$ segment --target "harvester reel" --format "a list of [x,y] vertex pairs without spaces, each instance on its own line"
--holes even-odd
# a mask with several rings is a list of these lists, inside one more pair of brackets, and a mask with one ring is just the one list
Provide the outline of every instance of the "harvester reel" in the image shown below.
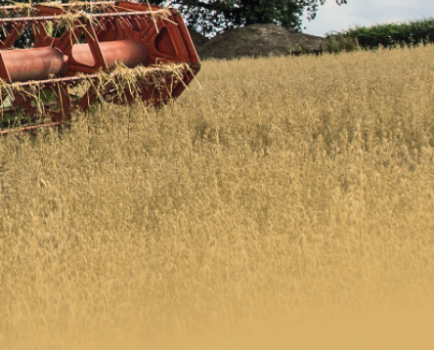
[[[97,99],[115,103],[128,104],[140,99],[148,105],[162,105],[172,98],[177,98],[185,89],[200,69],[200,61],[183,19],[178,10],[128,1],[106,2],[34,5],[31,9],[20,5],[0,7],[0,14],[9,14],[8,18],[0,18],[0,25],[6,34],[0,45],[0,72],[2,101],[9,101],[9,106],[2,106],[2,113],[15,113],[17,107],[34,120],[49,117],[55,125],[70,118],[72,112],[77,109],[86,110]],[[31,48],[15,49],[14,45],[23,33],[31,30],[34,40]]]

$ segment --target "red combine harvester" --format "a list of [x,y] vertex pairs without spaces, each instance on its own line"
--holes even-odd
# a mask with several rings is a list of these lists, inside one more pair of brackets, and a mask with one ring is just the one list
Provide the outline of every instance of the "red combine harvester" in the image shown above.
[[[121,1],[111,2],[48,3],[40,5],[20,5],[0,7],[0,26],[3,30],[0,46],[1,120],[11,122],[17,115],[24,116],[31,123],[17,130],[31,130],[41,127],[58,125],[69,118],[74,110],[86,110],[96,99],[117,103],[130,103],[139,98],[148,105],[158,106],[180,95],[200,70],[200,61],[187,28],[179,11],[131,1]],[[29,38],[30,48],[15,48],[23,37]],[[7,134],[12,130],[2,130],[1,135]]]

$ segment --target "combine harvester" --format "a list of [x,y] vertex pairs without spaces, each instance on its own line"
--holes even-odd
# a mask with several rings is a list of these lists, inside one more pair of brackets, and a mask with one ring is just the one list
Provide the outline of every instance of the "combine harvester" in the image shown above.
[[[71,118],[71,113],[77,110],[86,111],[95,100],[124,104],[140,99],[147,105],[159,106],[180,95],[200,70],[200,61],[187,28],[179,11],[148,4],[129,1],[97,2],[46,3],[41,5],[20,5],[0,7],[0,75],[1,81],[0,120],[3,126],[0,136],[15,131],[23,131],[50,126],[56,126]],[[11,129],[3,128],[18,118],[25,118],[27,125]],[[27,42],[28,48],[14,48]]]

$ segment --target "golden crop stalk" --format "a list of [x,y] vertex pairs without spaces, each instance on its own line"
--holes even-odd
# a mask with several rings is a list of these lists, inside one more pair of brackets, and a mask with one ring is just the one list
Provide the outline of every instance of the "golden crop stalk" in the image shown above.
[[309,340],[309,327],[327,324],[335,320],[365,320],[417,310],[432,312],[433,272],[432,234],[434,227],[433,139],[434,47],[334,55],[204,62],[200,88],[196,84],[177,102],[158,110],[105,105],[61,131],[45,130],[35,135],[10,136],[0,139],[0,349],[111,349],[174,348],[214,345],[244,334],[297,334],[300,327],[308,332],[302,343]]

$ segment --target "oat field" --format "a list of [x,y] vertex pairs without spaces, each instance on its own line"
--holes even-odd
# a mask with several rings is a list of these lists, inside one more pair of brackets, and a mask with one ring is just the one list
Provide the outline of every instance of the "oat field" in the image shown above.
[[[423,339],[425,320],[434,310],[434,46],[425,48],[332,55],[204,62],[199,78],[177,102],[155,112],[137,105],[130,109],[119,106],[103,106],[92,116],[81,115],[69,128],[30,135],[10,136],[0,139],[0,349],[207,349],[215,347],[241,349],[246,339],[257,346],[281,339],[305,345],[332,324],[342,328],[351,324],[375,328],[378,320],[413,319],[414,331]],[[367,338],[359,332],[353,338],[352,348]],[[396,338],[404,334],[391,327],[388,334]]]

